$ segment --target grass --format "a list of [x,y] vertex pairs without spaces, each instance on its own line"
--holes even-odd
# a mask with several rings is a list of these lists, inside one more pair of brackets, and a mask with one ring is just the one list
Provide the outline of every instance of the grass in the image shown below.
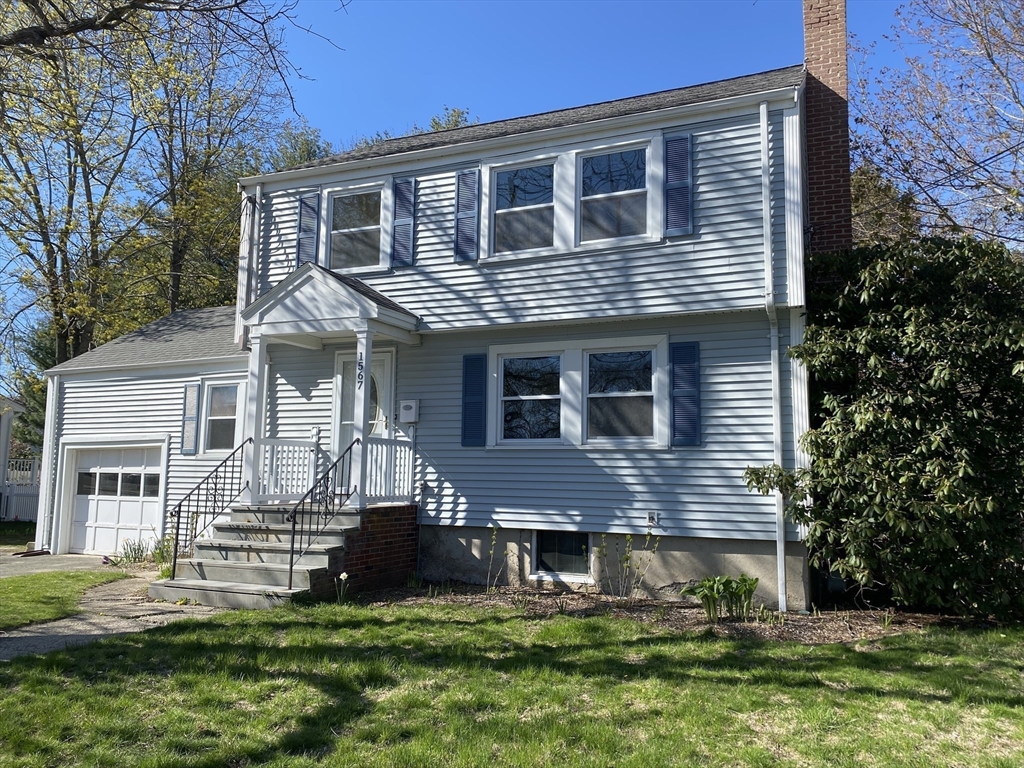
[[95,765],[100,766],[549,766],[909,766],[963,765],[1019,767],[1024,760],[1024,630],[931,631],[858,646],[809,646],[715,639],[709,635],[682,635],[612,616],[535,618],[516,611],[437,606],[371,608],[345,605],[230,613],[204,620],[192,620],[67,651],[0,664],[0,764],[7,766]]
[[79,602],[84,592],[91,587],[128,577],[124,572],[105,571],[101,572],[84,571],[80,572],[48,572],[0,578],[0,630],[7,630],[34,623],[59,619],[76,614]]
[[23,550],[27,544],[34,543],[35,533],[35,523],[31,521],[26,522],[22,521],[17,522],[9,521],[0,522],[0,546],[13,546]]

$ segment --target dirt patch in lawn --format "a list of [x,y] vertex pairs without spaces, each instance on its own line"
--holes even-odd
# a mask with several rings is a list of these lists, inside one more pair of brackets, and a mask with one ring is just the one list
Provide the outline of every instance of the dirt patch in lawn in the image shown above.
[[933,626],[962,626],[963,620],[942,615],[895,610],[842,609],[808,612],[762,613],[761,618],[745,622],[725,619],[714,625],[709,624],[702,608],[679,602],[647,600],[623,601],[605,596],[575,592],[558,592],[500,587],[489,592],[479,587],[461,585],[441,588],[403,588],[370,592],[354,597],[354,601],[368,606],[389,605],[431,605],[444,604],[478,608],[509,608],[542,618],[561,614],[579,617],[602,615],[634,620],[681,632],[711,633],[718,637],[739,639],[789,641],[811,645],[872,641],[888,636],[920,631]]

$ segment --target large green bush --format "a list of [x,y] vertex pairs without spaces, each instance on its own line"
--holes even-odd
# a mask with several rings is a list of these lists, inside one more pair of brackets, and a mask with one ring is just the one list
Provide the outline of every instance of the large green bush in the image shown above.
[[791,474],[774,467],[748,469],[747,482],[765,492],[780,487],[786,495],[791,518],[808,526],[806,541],[814,564],[866,585],[885,585],[899,603],[928,605],[965,614],[1024,615],[1024,263],[1001,245],[970,240],[929,239],[863,248],[814,258],[809,265],[810,317],[804,341],[790,355],[806,364],[814,382],[812,407],[816,420],[803,442],[812,459],[811,469]]

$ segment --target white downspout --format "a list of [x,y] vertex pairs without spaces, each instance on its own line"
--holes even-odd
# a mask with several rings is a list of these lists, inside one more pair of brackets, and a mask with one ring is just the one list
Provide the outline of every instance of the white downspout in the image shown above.
[[[765,263],[765,306],[770,328],[773,446],[775,464],[781,467],[783,463],[782,430],[782,411],[780,377],[780,339],[774,292],[773,263],[773,245],[770,195],[771,191],[769,143],[768,103],[760,102],[760,128],[762,184],[763,243]],[[776,545],[779,611],[787,611],[787,585],[786,580],[784,500],[780,490],[775,491],[776,514]]]

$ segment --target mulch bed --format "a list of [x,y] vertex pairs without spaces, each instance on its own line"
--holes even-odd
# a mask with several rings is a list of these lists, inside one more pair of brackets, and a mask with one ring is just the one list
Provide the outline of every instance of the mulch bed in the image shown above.
[[477,608],[510,608],[523,611],[528,616],[545,617],[561,614],[579,617],[602,615],[634,620],[679,632],[708,633],[724,638],[770,641],[791,641],[809,645],[870,641],[936,626],[968,626],[963,619],[935,614],[893,610],[845,608],[811,612],[763,613],[762,618],[745,622],[725,619],[714,625],[709,624],[702,608],[681,602],[658,600],[617,600],[608,596],[569,591],[559,592],[499,587],[488,592],[479,586],[458,585],[454,586],[378,590],[355,596],[354,601],[367,606],[403,605],[448,605]]

